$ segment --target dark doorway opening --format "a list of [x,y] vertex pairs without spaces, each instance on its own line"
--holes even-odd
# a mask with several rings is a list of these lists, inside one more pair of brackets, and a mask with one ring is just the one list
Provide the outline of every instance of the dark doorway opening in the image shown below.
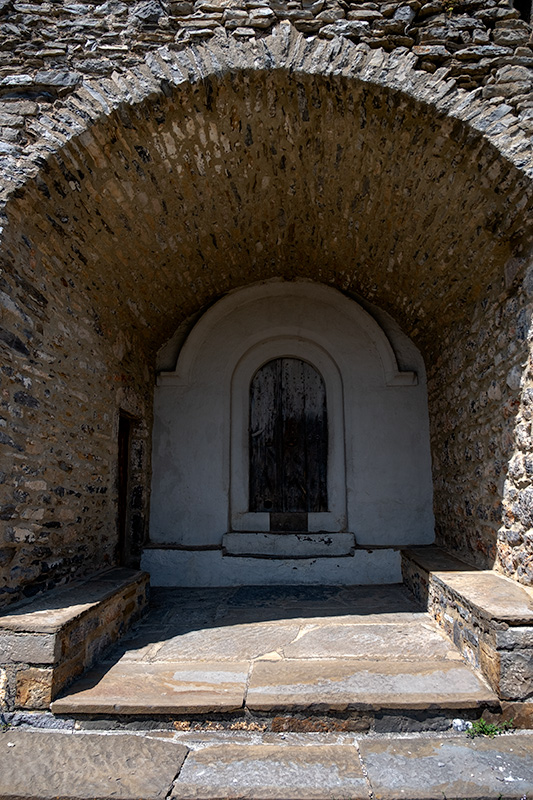
[[531,0],[513,0],[513,7],[520,13],[520,18],[530,24],[532,20],[533,5]]
[[315,368],[303,360],[285,357],[269,361],[256,372],[250,386],[250,427],[249,431],[250,475],[249,495],[251,512],[270,512],[272,530],[307,530],[307,512],[327,512],[327,467],[328,435],[326,393],[323,378]]
[[130,534],[131,490],[131,451],[132,433],[136,422],[135,418],[125,412],[119,411],[118,440],[118,535],[116,559],[118,564],[122,566],[136,566],[132,551],[132,543]]

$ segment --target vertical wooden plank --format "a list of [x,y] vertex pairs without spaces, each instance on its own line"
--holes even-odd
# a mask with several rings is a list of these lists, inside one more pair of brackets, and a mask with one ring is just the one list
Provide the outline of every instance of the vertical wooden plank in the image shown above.
[[308,487],[308,512],[324,512],[328,510],[327,481],[328,432],[326,395],[324,382],[320,374],[307,363],[304,375],[304,387],[305,409],[307,475]]
[[304,376],[305,365],[301,360],[290,358],[282,358],[281,385],[282,406],[281,407],[283,424],[282,431],[282,492],[283,504],[282,511],[291,512],[307,512],[307,486],[306,463]]
[[279,453],[280,403],[280,364],[276,361],[271,361],[260,369],[253,378],[250,389],[249,458],[249,511],[271,511],[280,503],[279,492],[280,478],[279,473],[280,457]]

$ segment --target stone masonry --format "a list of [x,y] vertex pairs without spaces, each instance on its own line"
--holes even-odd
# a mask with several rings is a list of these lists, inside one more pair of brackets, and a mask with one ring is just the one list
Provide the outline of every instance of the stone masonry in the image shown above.
[[0,154],[2,217],[0,292],[0,445],[3,449],[0,478],[0,603],[7,603],[116,561],[118,413],[123,409],[135,419],[129,521],[137,553],[145,540],[149,497],[151,408],[157,350],[175,331],[232,288],[272,278],[319,280],[391,315],[424,353],[428,377],[438,541],[473,564],[496,569],[527,584],[533,583],[533,454],[531,428],[533,381],[529,348],[532,292],[533,56],[530,25],[504,0],[285,3],[239,0],[160,3],[152,0],[134,4],[0,3]]
[[79,581],[47,593],[44,597],[21,605],[12,613],[0,616],[0,711],[9,711],[14,707],[30,709],[46,709],[61,690],[95,662],[106,648],[126,632],[129,626],[141,616],[147,602],[148,574],[137,571],[117,568],[100,572],[87,581]]

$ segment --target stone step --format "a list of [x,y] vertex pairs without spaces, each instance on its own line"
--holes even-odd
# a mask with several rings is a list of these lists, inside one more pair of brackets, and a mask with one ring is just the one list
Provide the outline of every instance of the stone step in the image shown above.
[[255,661],[123,662],[91,671],[51,705],[54,714],[78,717],[86,715],[115,716],[191,716],[250,715],[259,717],[332,715],[357,718],[370,728],[376,716],[406,714],[450,717],[465,715],[478,717],[485,708],[498,709],[497,697],[474,672],[461,662],[448,659],[388,660],[322,659],[292,659],[278,660],[259,659]]
[[223,556],[266,558],[285,558],[292,559],[317,558],[329,558],[337,556],[353,556],[355,548],[355,538],[353,533],[343,532],[233,532],[224,534],[222,541]]
[[0,709],[25,708],[47,708],[51,700],[67,683],[94,664],[104,650],[126,632],[131,625],[141,616],[147,603],[148,574],[140,571],[123,568],[111,568],[6,609],[0,615]]
[[491,739],[470,739],[464,734],[391,737],[319,734],[250,734],[237,731],[226,732],[174,733],[156,730],[147,733],[46,731],[11,729],[0,735],[0,799],[51,800],[60,796],[64,800],[153,800],[234,800],[245,797],[249,800],[381,800],[433,800],[444,797],[448,800],[516,800],[533,794],[533,733],[507,734]]
[[520,714],[531,714],[527,704],[533,695],[533,589],[522,585],[491,570],[481,570],[470,566],[435,546],[408,548],[402,552],[402,571],[405,584],[424,605],[442,629],[458,648],[467,661],[482,672],[491,687],[503,702],[521,704]]

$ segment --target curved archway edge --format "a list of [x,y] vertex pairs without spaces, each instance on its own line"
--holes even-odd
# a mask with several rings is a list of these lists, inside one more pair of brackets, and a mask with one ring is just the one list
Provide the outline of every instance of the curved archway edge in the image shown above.
[[414,70],[418,57],[401,46],[390,53],[380,49],[370,51],[343,38],[308,39],[286,22],[276,26],[270,35],[257,39],[238,41],[224,34],[216,35],[206,42],[190,45],[187,49],[174,51],[164,45],[149,52],[143,65],[113,73],[110,78],[89,78],[62,102],[56,102],[49,112],[34,122],[33,131],[36,137],[22,152],[0,154],[3,178],[0,193],[0,202],[5,205],[14,191],[38,174],[44,162],[63,149],[65,143],[74,137],[83,137],[95,123],[121,107],[164,96],[177,87],[233,73],[282,70],[295,75],[341,76],[402,93],[421,103],[430,105],[436,113],[462,123],[491,143],[504,158],[530,178],[533,174],[533,151],[530,138],[506,102],[487,102],[479,89],[471,91],[460,89],[444,67],[431,74]]

